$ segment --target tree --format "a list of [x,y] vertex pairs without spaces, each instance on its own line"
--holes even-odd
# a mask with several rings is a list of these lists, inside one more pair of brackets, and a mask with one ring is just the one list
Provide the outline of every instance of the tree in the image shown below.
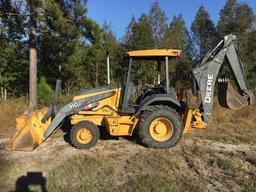
[[[255,29],[254,24],[255,20],[255,16],[251,7],[246,3],[239,3],[235,0],[228,0],[224,7],[220,12],[220,17],[217,25],[217,29],[220,36],[223,36],[232,33],[236,35],[238,39],[241,57],[243,58],[245,65],[245,69],[249,82],[251,86],[255,86],[256,81],[254,77],[255,75],[255,62],[254,58],[255,54],[254,48],[254,44],[252,40],[255,40]],[[223,68],[223,72],[227,76],[232,79],[232,76],[228,69]]]
[[21,90],[24,95],[24,90],[26,90],[28,85],[27,76],[28,75],[27,54],[23,53],[27,51],[27,46],[22,45],[24,41],[23,38],[25,33],[24,26],[25,22],[24,21],[24,16],[20,10],[21,4],[17,1],[12,1],[6,0],[4,1],[0,1],[0,84],[1,90],[6,90],[9,94],[16,95],[21,93]]
[[241,33],[246,32],[252,30],[253,23],[255,19],[255,16],[253,15],[253,11],[251,7],[249,7],[249,5],[245,3],[239,3],[235,0],[227,0],[227,2],[219,14],[220,16],[217,26],[218,32],[220,36],[223,36],[232,33],[238,35]]
[[[63,82],[63,88],[68,90],[77,89],[82,86],[88,86],[91,79],[86,71],[94,72],[94,77],[98,74],[89,67],[93,63],[88,63],[90,50],[95,50],[95,47],[102,43],[102,31],[96,22],[87,17],[86,1],[62,0],[61,1],[41,0],[20,0],[14,1],[6,0],[0,2],[0,15],[1,23],[0,38],[1,44],[0,49],[1,61],[0,83],[2,87],[12,90],[12,93],[19,95],[28,93],[23,91],[28,89],[28,59],[29,45],[33,53],[37,52],[37,60],[34,54],[33,73],[30,74],[37,74],[34,69],[38,69],[38,75],[46,77],[51,86],[54,86],[56,78],[61,78]],[[32,35],[29,42],[29,31]],[[34,65],[36,60],[38,61],[38,66]],[[34,83],[34,91],[36,91],[36,83]],[[94,54],[91,58],[95,58]],[[35,35],[37,32],[37,39]]]
[[36,30],[37,26],[36,18],[37,16],[36,9],[38,6],[39,1],[37,1],[27,0],[27,4],[29,12],[29,32],[30,30],[29,39],[29,109],[32,110],[36,108],[38,103],[37,96],[37,47],[37,34]]
[[106,82],[106,77],[107,79],[106,73],[107,75],[106,68],[106,56],[108,53],[110,60],[110,79],[115,82],[121,80],[120,74],[123,74],[121,63],[122,63],[123,51],[123,50],[114,33],[111,29],[111,25],[105,22],[102,28],[103,28],[103,42],[104,42],[103,46],[103,50],[105,53],[103,60],[102,74],[101,77],[103,78],[102,82]]
[[205,56],[207,52],[208,52],[215,46],[217,33],[216,34],[216,30],[214,24],[210,18],[209,14],[208,13],[202,5],[197,12],[194,20],[192,23],[191,28],[193,39],[194,42],[196,47],[198,57],[201,59]]
[[[152,26],[149,18],[146,14],[142,14],[138,21],[136,21],[133,17],[126,31],[127,31],[124,38],[125,39],[124,46],[127,50],[135,50],[152,49],[155,47],[155,43],[154,39]],[[132,70],[132,76],[139,86],[138,87],[143,84],[143,82],[151,83],[156,79],[152,78],[156,73],[155,72],[156,67],[155,65],[157,64],[147,61],[134,61],[135,65],[134,63]]]
[[134,17],[132,19],[129,25],[128,24],[127,32],[125,35],[125,41],[124,43],[127,48],[128,49],[133,50],[146,49],[150,49],[154,48],[155,43],[153,35],[153,30],[150,21],[149,17],[145,14],[142,14],[140,18],[139,17],[138,22],[136,21]]
[[245,53],[243,53],[243,55],[247,55],[247,57],[244,57],[244,62],[248,64],[246,68],[247,76],[249,82],[249,86],[255,90],[256,88],[256,64],[255,60],[256,56],[256,44],[250,42],[256,42],[256,29],[255,29],[251,32],[249,32],[248,37],[248,45]]
[[155,1],[151,6],[148,16],[149,16],[149,19],[152,26],[154,39],[155,43],[155,48],[159,48],[161,47],[161,43],[165,33],[167,29],[167,23],[166,25],[167,17],[164,11],[162,11],[158,2],[159,1]]
[[179,81],[178,80],[182,82],[183,86],[188,86],[190,82],[189,80],[189,76],[192,66],[192,59],[194,51],[193,50],[192,41],[183,19],[182,15],[177,15],[179,16],[174,16],[170,24],[170,26],[164,37],[165,41],[162,46],[165,48],[179,49],[183,52],[181,57],[180,57],[178,61],[175,61],[170,69],[172,70],[173,76],[172,74],[173,79],[171,80],[175,81]]
[[99,49],[101,49],[102,39],[102,31],[96,22],[87,17],[86,3],[83,1],[65,1],[65,3],[61,1],[54,1],[46,0],[44,6],[44,18],[42,19],[40,39],[39,38],[40,54],[40,75],[47,77],[49,80],[50,84],[54,85],[56,79],[61,78],[63,82],[63,87],[67,89],[68,92],[79,89],[81,87],[88,87],[98,85],[98,65]]
[[132,36],[133,36],[133,30],[134,26],[138,23],[137,22],[134,16],[132,16],[131,20],[127,27],[126,28],[125,33],[123,39],[123,47],[124,45],[125,49],[130,50],[132,50],[132,49],[134,45],[132,44],[134,44]]

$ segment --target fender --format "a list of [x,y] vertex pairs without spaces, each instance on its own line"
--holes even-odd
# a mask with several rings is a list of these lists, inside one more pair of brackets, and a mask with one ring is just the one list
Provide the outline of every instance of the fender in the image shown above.
[[170,95],[164,94],[154,94],[147,97],[146,97],[136,109],[135,114],[135,116],[139,114],[140,112],[144,110],[149,106],[155,103],[159,104],[164,103],[166,105],[170,104],[169,105],[173,106],[174,104],[175,108],[181,108],[181,104],[180,104],[179,100],[174,97]]

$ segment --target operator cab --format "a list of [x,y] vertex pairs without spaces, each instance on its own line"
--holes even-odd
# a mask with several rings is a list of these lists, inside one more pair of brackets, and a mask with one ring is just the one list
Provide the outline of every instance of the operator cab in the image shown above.
[[[145,99],[149,99],[149,96],[154,97],[155,102],[157,96],[162,97],[170,97],[177,100],[176,95],[174,88],[170,86],[169,69],[169,61],[180,56],[181,51],[176,49],[154,49],[150,50],[144,50],[130,51],[126,53],[126,56],[129,60],[128,70],[125,79],[124,84],[122,88],[121,113],[134,113],[142,104]],[[153,72],[154,76],[149,76],[152,74],[152,70],[156,72]],[[165,77],[161,79],[161,73]],[[165,67],[160,67],[164,64]],[[146,61],[148,62],[141,62]]]

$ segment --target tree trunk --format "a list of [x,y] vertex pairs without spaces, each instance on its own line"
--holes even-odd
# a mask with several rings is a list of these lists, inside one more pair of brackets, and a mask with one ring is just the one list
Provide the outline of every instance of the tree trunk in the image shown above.
[[4,99],[6,102],[7,98],[7,90],[8,89],[4,88]]
[[29,71],[29,109],[32,110],[36,108],[37,106],[37,55],[36,44],[37,40],[36,27],[36,19],[32,9],[32,6],[30,6],[30,36],[29,47],[30,45],[29,52],[29,66],[30,64]]
[[1,97],[3,100],[4,96],[4,90],[2,86],[1,88]]

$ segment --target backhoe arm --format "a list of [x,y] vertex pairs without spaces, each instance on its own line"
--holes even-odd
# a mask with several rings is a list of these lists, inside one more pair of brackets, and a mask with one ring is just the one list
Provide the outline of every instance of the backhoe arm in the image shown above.
[[252,104],[254,99],[253,100],[253,95],[251,91],[249,91],[245,74],[244,70],[244,66],[240,57],[236,42],[236,37],[233,35],[227,35],[213,50],[213,51],[206,56],[198,66],[193,69],[192,74],[197,86],[196,86],[198,90],[201,94],[202,111],[204,122],[208,123],[211,119],[213,102],[214,92],[214,87],[221,67],[226,57],[231,67],[233,73],[238,85],[240,93],[247,101],[248,104]]

